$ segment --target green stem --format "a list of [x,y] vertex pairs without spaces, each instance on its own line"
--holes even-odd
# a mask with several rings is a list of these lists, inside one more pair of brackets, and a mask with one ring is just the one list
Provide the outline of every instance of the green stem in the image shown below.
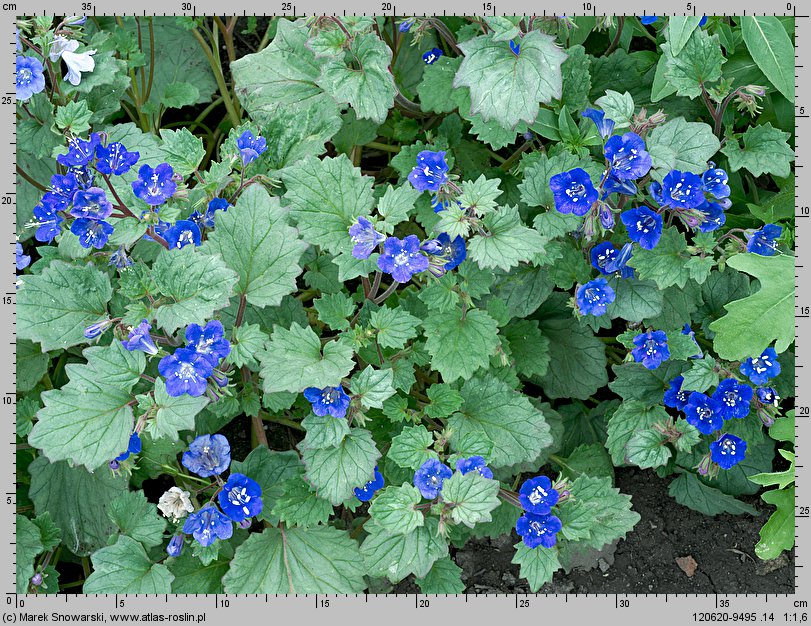
[[227,86],[220,66],[217,62],[210,47],[196,28],[191,31],[204,53],[214,73],[217,84],[229,117],[234,128],[238,127],[240,123],[240,118],[235,108],[231,98],[231,94]]
[[387,144],[375,141],[365,144],[365,147],[384,151],[394,153],[400,153],[401,147],[399,146]]
[[262,420],[280,424],[294,429],[300,431],[305,431],[304,427],[299,423],[289,419],[281,416],[271,415],[260,411],[259,414]]

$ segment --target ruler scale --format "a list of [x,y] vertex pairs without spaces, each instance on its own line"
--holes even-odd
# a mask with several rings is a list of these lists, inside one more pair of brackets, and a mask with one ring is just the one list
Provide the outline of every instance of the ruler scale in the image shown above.
[[[663,9],[677,15],[774,15],[795,17],[796,275],[796,424],[795,593],[789,595],[757,594],[615,594],[465,594],[452,596],[405,595],[156,595],[19,595],[15,593],[15,519],[16,503],[15,406],[16,346],[16,274],[13,262],[9,280],[4,282],[0,327],[5,358],[1,359],[0,377],[5,383],[0,410],[0,433],[12,447],[12,454],[0,455],[0,476],[4,477],[0,528],[4,533],[0,562],[7,569],[0,571],[3,623],[34,621],[37,616],[47,616],[47,621],[91,621],[107,623],[122,621],[174,622],[221,624],[260,617],[270,620],[309,618],[366,621],[377,618],[399,623],[420,618],[493,624],[495,619],[553,621],[562,624],[580,624],[587,620],[620,621],[624,624],[683,624],[691,622],[729,622],[802,623],[811,620],[807,597],[811,599],[811,563],[803,536],[811,531],[811,493],[800,443],[811,437],[811,394],[806,398],[803,387],[811,370],[811,354],[803,337],[811,322],[811,300],[804,276],[811,270],[811,253],[800,247],[811,229],[811,187],[806,195],[805,172],[811,170],[811,153],[805,154],[800,142],[811,126],[811,50],[804,44],[811,31],[810,7],[782,1],[769,5],[751,0],[675,3],[665,7],[648,2],[624,0],[567,3],[564,7],[556,3],[447,0],[438,6],[434,0],[396,3],[377,0],[359,0],[343,6],[321,0],[298,0],[294,2],[239,0],[226,6],[212,0],[143,0],[135,7],[106,2],[33,0],[22,3],[0,3],[0,18],[9,43],[10,76],[13,80],[15,19],[18,14],[35,15],[54,14],[192,16],[227,14],[234,15],[531,15],[641,15]],[[16,207],[15,180],[16,152],[15,92],[11,78],[0,94],[1,111],[7,118],[0,124],[6,148],[3,153],[7,183],[0,192],[2,231],[10,252],[15,245]]]

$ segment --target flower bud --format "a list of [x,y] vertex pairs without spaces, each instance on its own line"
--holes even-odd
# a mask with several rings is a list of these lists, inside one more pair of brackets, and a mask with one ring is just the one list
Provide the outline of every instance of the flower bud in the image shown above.
[[112,325],[112,321],[110,319],[106,319],[95,323],[85,328],[84,333],[84,337],[88,339],[94,339],[101,335],[104,331]]
[[31,585],[37,587],[41,585],[43,581],[43,577],[41,573],[36,573],[31,579]]
[[238,524],[241,529],[248,529],[251,527],[252,523],[252,518],[248,518],[239,522]]
[[167,554],[172,557],[176,557],[180,555],[184,544],[184,535],[181,534],[173,536],[168,545],[166,549]]

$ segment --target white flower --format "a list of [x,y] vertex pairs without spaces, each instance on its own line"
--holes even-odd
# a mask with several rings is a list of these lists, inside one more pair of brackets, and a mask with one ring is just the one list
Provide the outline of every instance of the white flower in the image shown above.
[[158,508],[165,517],[170,518],[176,522],[195,509],[191,502],[189,496],[189,492],[176,487],[172,487],[160,497],[158,504]]
[[96,54],[96,50],[90,50],[80,53],[75,52],[79,45],[78,40],[70,40],[60,35],[54,38],[49,55],[52,62],[58,61],[60,57],[68,67],[68,71],[63,79],[75,86],[81,82],[81,72],[92,72],[95,67],[95,62],[91,55]]

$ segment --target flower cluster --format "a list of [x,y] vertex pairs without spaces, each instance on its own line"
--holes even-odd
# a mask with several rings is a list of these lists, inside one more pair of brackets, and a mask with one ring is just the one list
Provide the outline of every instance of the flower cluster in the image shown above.
[[221,322],[213,319],[202,328],[196,324],[190,324],[185,330],[186,346],[162,358],[158,366],[158,372],[166,379],[166,390],[169,395],[175,397],[185,394],[193,396],[202,396],[206,391],[209,377],[214,377],[220,387],[228,382],[222,374],[216,375],[217,368],[221,360],[230,354],[231,344],[224,336],[224,330]]
[[523,543],[529,548],[536,548],[540,546],[551,548],[557,543],[557,534],[562,528],[561,520],[556,516],[551,514],[553,509],[561,500],[560,492],[553,485],[551,480],[545,476],[538,476],[524,482],[519,491],[519,501],[525,513],[516,521],[516,531],[522,538]]

